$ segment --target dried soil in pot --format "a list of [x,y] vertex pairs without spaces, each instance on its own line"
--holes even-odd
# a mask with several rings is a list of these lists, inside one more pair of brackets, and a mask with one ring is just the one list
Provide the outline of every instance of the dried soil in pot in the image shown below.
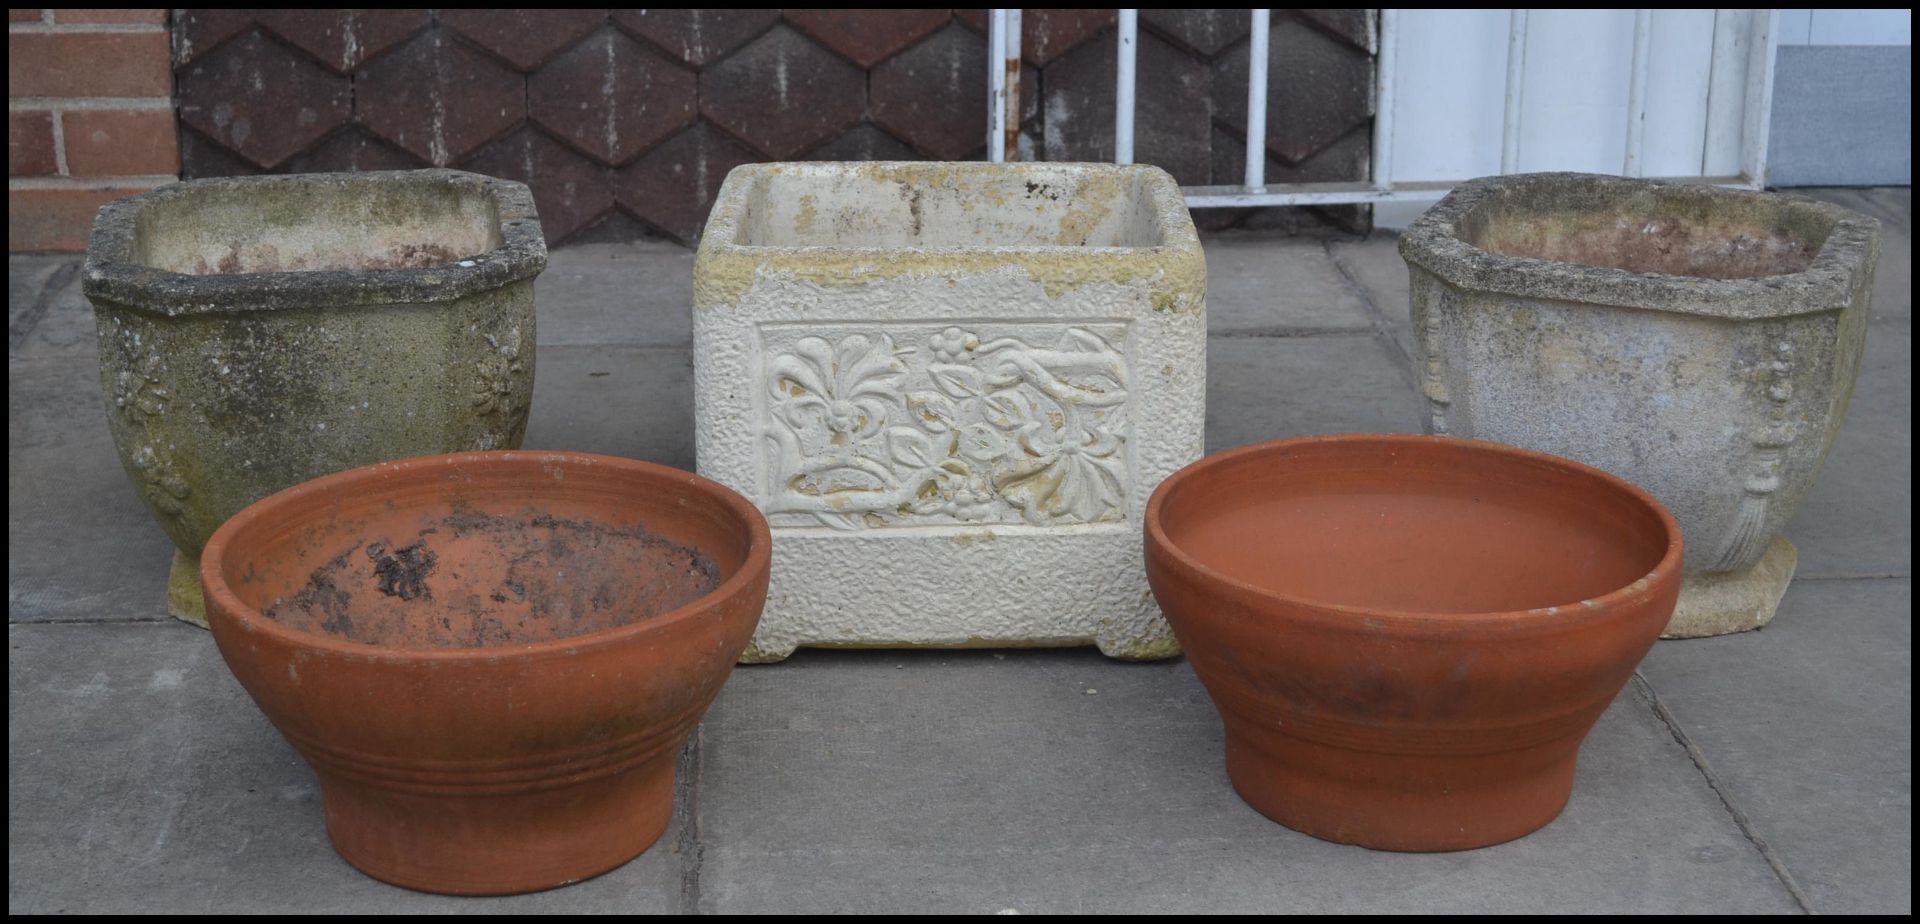
[[1498,843],[1533,831],[1557,815],[1570,795],[1578,746],[1665,625],[1680,585],[1680,529],[1657,501],[1617,478],[1567,460],[1490,444],[1441,438],[1359,435],[1279,441],[1209,457],[1170,478],[1150,501],[1147,519],[1147,570],[1156,595],[1226,724],[1228,775],[1250,805],[1290,827],[1330,840],[1396,850],[1452,850]]
[[636,461],[578,454],[495,452],[407,459],[329,476],[271,496],[236,515],[211,540],[201,568],[215,637],[230,669],[320,776],[332,843],[351,864],[380,879],[421,890],[460,894],[505,894],[559,886],[618,867],[653,844],[671,820],[674,765],[681,748],[750,639],[765,593],[771,545],[765,521],[744,498],[692,474]]

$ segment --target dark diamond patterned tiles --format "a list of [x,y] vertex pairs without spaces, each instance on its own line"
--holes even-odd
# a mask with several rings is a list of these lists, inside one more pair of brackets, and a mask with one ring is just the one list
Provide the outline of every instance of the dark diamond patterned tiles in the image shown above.
[[180,121],[260,168],[272,168],[347,122],[351,116],[350,87],[346,78],[331,74],[304,56],[293,53],[256,30],[224,44],[210,54],[201,57],[178,74],[176,90]]
[[891,9],[885,10],[836,9],[832,10],[789,10],[784,12],[788,23],[811,39],[849,59],[862,68],[870,68],[939,30],[950,21],[952,11],[944,9]]
[[[658,232],[691,242],[726,171],[739,163],[772,159],[976,159],[984,156],[986,63],[984,10],[178,10],[171,16],[185,177],[296,171],[394,169],[449,163],[530,182],[554,242]],[[1238,182],[1245,127],[1246,10],[1143,10],[1136,154],[1190,184]],[[1364,179],[1369,161],[1373,10],[1286,10],[1274,12],[1269,176],[1275,179]],[[1022,158],[1108,159],[1112,151],[1113,10],[1027,10],[1022,19]],[[1259,220],[1244,212],[1199,212],[1208,225]],[[1318,221],[1306,210],[1289,210],[1287,222]],[[1343,225],[1363,208],[1331,213]]]
[[828,52],[791,29],[778,26],[727,59],[703,71],[700,81],[700,111],[708,120],[772,159],[788,159],[832,138],[859,122],[866,107],[866,74],[848,62]]
[[255,11],[260,24],[282,40],[305,51],[330,71],[344,75],[395,47],[427,26],[431,18],[425,9],[370,10],[275,10]]
[[[986,39],[966,29],[954,25],[885,62],[870,72],[870,113],[872,121],[931,158],[950,160],[964,159],[985,149],[987,90]],[[1023,69],[1021,84],[1022,122],[1038,113],[1038,83],[1030,69]]]
[[607,10],[585,9],[542,10],[461,9],[439,11],[439,23],[504,60],[520,71],[532,71],[572,44],[607,22]]
[[[1184,185],[1206,185],[1212,178],[1208,100],[1211,76],[1206,64],[1149,32],[1139,34],[1135,123],[1135,160],[1163,167]],[[1114,124],[1115,40],[1110,37],[1077,48],[1048,67],[1043,83],[1045,95],[1044,159],[1059,161],[1112,161],[1114,154]]]
[[833,140],[809,152],[804,159],[812,161],[898,161],[917,160],[922,158],[912,147],[869,123],[857,126]]
[[[1288,15],[1275,18],[1270,36],[1269,59],[1270,87],[1284,88],[1284,92],[1268,92],[1267,148],[1290,162],[1302,161],[1359,125],[1367,123],[1372,117],[1373,63],[1368,53],[1295,16]],[[1213,61],[1215,117],[1244,136],[1246,123],[1246,89],[1248,77],[1248,45],[1242,42]]]
[[531,188],[544,232],[551,243],[561,240],[589,225],[613,208],[612,172],[530,126],[522,128],[487,145],[460,165],[462,169],[526,183]]
[[434,165],[444,166],[461,159],[479,146],[511,129],[525,118],[525,87],[523,79],[499,62],[439,31],[427,33],[356,73],[355,99],[360,122],[377,134]]
[[696,117],[697,79],[695,73],[615,29],[604,29],[553,59],[529,78],[526,89],[530,119],[608,166],[623,164],[692,122]]
[[696,242],[707,214],[723,180],[734,167],[763,160],[755,152],[705,124],[699,124],[678,135],[618,172],[614,195],[622,207],[682,242]]
[[1251,26],[1249,11],[1225,9],[1143,9],[1138,12],[1141,23],[1181,47],[1203,58],[1210,58],[1249,34]]
[[642,10],[612,10],[613,21],[622,28],[653,43],[691,66],[700,68],[716,61],[760,35],[780,20],[780,11],[765,9],[646,9]]

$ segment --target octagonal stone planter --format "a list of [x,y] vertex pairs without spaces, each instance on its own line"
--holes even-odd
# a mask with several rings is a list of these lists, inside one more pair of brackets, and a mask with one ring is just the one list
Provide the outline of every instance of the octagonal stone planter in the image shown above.
[[1475,180],[1457,188],[1406,231],[1399,247],[1410,268],[1416,356],[1428,432],[1498,441],[1586,461],[1645,487],[1673,511],[1686,533],[1686,580],[1666,637],[1708,636],[1757,628],[1769,622],[1792,576],[1797,552],[1781,532],[1809,491],[1844,419],[1860,365],[1878,250],[1878,222],[1841,208],[1800,197],[1577,174],[1533,174]]
[[1146,585],[1139,537],[1146,502],[1156,484],[1203,452],[1206,265],[1177,184],[1155,167],[1066,164],[752,164],[732,171],[717,199],[697,256],[694,303],[698,470],[753,499],[772,524],[775,552],[768,604],[746,661],[779,661],[800,646],[953,647],[1096,645],[1113,658],[1169,657],[1179,650]]
[[115,202],[101,209],[90,244],[82,286],[96,313],[101,381],[112,435],[129,478],[177,548],[167,593],[169,611],[178,618],[205,626],[197,556],[215,529],[241,508],[280,489],[331,472],[400,457],[519,446],[524,433],[533,383],[535,332],[533,279],[545,266],[546,250],[531,196],[522,184],[449,170],[193,180]]

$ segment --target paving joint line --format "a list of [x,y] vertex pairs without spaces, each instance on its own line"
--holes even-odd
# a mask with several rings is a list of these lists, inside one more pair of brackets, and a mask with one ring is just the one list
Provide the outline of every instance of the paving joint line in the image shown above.
[[1381,308],[1376,304],[1371,295],[1354,277],[1333,250],[1330,241],[1323,239],[1319,243],[1323,253],[1335,270],[1347,291],[1360,301],[1368,317],[1374,336],[1388,353],[1404,383],[1417,395],[1421,386],[1414,376],[1412,359],[1394,335],[1392,322]]
[[50,312],[52,303],[58,292],[70,284],[80,271],[81,261],[71,260],[63,263],[50,274],[32,304],[17,321],[10,319],[9,328],[10,354],[18,350],[32,333]]
[[1764,838],[1746,813],[1734,805],[1726,788],[1712,769],[1702,749],[1694,743],[1681,727],[1677,717],[1667,708],[1642,672],[1636,669],[1631,678],[1635,688],[1666,728],[1671,737],[1679,744],[1743,836],[1756,849],[1802,913],[1810,915],[1817,914],[1808,896],[1793,877],[1784,860]]
[[679,893],[679,911],[683,914],[700,914],[701,877],[704,860],[704,844],[702,840],[698,796],[703,768],[704,724],[695,729],[681,755],[676,770],[677,780],[674,811],[681,824],[674,847],[681,858]]
[[16,619],[9,617],[9,627],[59,625],[138,625],[142,624],[161,625],[181,621],[169,616],[113,617],[97,618],[65,617],[46,619]]

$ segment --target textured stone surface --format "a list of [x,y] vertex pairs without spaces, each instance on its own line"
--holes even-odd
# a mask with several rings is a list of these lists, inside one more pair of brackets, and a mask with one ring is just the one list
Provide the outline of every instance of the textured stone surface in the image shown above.
[[1726,572],[1697,572],[1688,575],[1671,621],[1662,634],[1662,638],[1694,638],[1729,634],[1757,629],[1771,621],[1792,579],[1797,561],[1797,550],[1785,536],[1776,536],[1758,562],[1739,570]]
[[525,187],[467,174],[436,172],[197,180],[117,203],[103,212],[82,280],[97,317],[101,384],[110,429],[127,475],[184,557],[170,595],[176,616],[204,624],[189,569],[213,530],[245,505],[292,484],[345,468],[413,455],[517,446],[524,433],[532,385],[534,326],[532,279],[545,265],[545,250]]
[[767,512],[776,532],[776,564],[768,606],[746,660],[778,660],[800,645],[930,646],[1094,644],[1115,658],[1165,657],[1176,647],[1145,586],[1138,532],[1147,496],[1162,478],[1200,455],[1205,361],[1204,261],[1172,179],[1150,167],[947,165],[873,167],[776,165],[733,172],[702,240],[694,287],[696,427],[700,472],[745,493]]
[[[1809,199],[1571,174],[1534,174],[1464,183],[1413,225],[1400,242],[1411,269],[1415,362],[1430,432],[1489,439],[1579,459],[1643,485],[1671,509],[1685,531],[1689,575],[1754,567],[1806,497],[1845,417],[1861,361],[1879,245],[1877,221]],[[1777,564],[1766,567],[1748,593],[1710,592],[1682,600],[1680,634],[1759,625],[1750,596],[1779,582]],[[1731,613],[1707,612],[1712,602],[1737,606]]]

